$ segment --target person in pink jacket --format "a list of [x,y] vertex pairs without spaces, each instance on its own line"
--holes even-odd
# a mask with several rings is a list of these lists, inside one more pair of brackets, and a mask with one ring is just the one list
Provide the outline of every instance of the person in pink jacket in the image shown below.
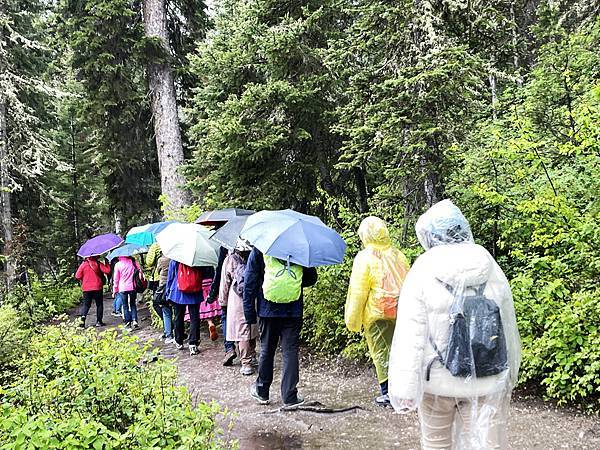
[[139,328],[136,301],[137,294],[135,289],[134,278],[135,269],[141,270],[139,264],[131,257],[119,257],[114,269],[113,280],[113,293],[115,297],[120,296],[123,312],[125,326],[135,328]]
[[86,317],[91,307],[92,301],[95,301],[97,310],[97,318],[96,327],[104,326],[103,320],[103,286],[106,280],[105,275],[110,274],[110,268],[105,262],[98,262],[97,257],[93,256],[85,258],[76,271],[75,278],[81,282],[83,294],[83,304],[81,312],[81,327],[85,326]]

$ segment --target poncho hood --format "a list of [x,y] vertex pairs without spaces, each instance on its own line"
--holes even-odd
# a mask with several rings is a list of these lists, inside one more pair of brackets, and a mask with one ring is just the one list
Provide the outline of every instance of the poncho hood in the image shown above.
[[360,238],[365,248],[370,246],[380,248],[386,248],[391,246],[391,241],[386,223],[380,218],[373,216],[369,216],[362,221],[359,227],[358,232]]

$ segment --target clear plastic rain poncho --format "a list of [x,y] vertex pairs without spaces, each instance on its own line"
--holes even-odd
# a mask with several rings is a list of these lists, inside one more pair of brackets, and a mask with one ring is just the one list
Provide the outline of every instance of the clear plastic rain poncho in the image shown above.
[[407,259],[402,252],[392,246],[387,227],[384,221],[376,217],[367,217],[360,225],[358,232],[365,248],[358,253],[354,261],[345,308],[345,321],[349,330],[359,332],[363,326],[370,354],[375,365],[379,384],[388,380],[388,370],[389,354],[396,320],[398,297],[409,266]]
[[392,405],[398,413],[418,408],[421,427],[422,449],[507,449],[506,429],[510,396],[517,379],[520,360],[520,343],[510,287],[504,274],[491,255],[482,247],[474,243],[469,224],[459,209],[448,199],[435,205],[419,218],[416,227],[418,238],[426,252],[417,259],[407,276],[400,296],[397,322],[390,357],[389,388]]

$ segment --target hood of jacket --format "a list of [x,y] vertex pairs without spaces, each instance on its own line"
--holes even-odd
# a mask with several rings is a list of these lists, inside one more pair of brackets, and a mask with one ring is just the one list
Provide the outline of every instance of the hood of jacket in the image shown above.
[[428,250],[425,255],[427,268],[436,280],[440,281],[453,289],[455,293],[463,293],[466,288],[476,287],[488,281],[492,268],[492,262],[487,251],[482,247],[476,244],[470,243],[460,243],[458,244],[441,245]]
[[386,223],[380,218],[373,216],[369,216],[362,221],[359,227],[358,232],[360,238],[364,246],[364,247],[387,248],[391,246],[391,241]]
[[416,233],[419,241],[426,251],[435,246],[468,242],[473,243],[474,239],[468,222],[458,207],[455,206],[450,200],[446,199],[435,204],[430,209],[420,216],[415,226]]

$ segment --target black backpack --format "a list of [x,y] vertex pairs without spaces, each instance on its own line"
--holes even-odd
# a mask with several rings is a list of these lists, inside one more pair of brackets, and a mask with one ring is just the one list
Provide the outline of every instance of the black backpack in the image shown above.
[[[508,369],[508,362],[506,342],[499,308],[495,302],[484,295],[485,283],[475,288],[475,295],[465,296],[462,311],[458,308],[456,297],[450,308],[450,324],[448,344],[444,357],[430,337],[430,341],[438,356],[428,364],[426,377],[429,382],[431,367],[435,361],[440,361],[455,377],[473,377],[480,378],[498,374]],[[440,281],[454,296],[454,289],[449,285]]]

